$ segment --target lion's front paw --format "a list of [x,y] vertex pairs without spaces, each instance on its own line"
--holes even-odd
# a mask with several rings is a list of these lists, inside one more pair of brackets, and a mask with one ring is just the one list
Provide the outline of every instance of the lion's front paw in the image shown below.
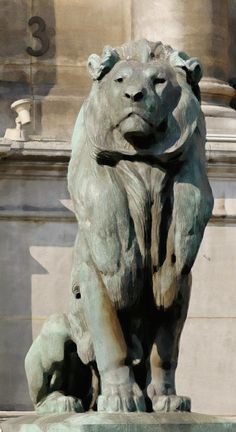
[[56,391],[48,395],[41,401],[37,404],[35,408],[37,413],[50,413],[77,412],[84,412],[83,407],[81,402],[80,399],[75,398],[71,396],[65,396],[63,393]]
[[191,412],[191,399],[187,397],[183,396],[179,396],[175,394],[175,391],[171,382],[167,388],[161,383],[151,382],[147,388],[147,396],[151,399],[152,403],[153,410],[156,412],[173,412],[180,411]]
[[146,410],[144,397],[139,387],[135,382],[127,366],[111,371],[103,375],[102,380],[102,394],[98,398],[98,411],[115,412],[142,412]]
[[152,401],[153,409],[156,412],[174,412],[181,411],[190,412],[191,410],[191,399],[187,397],[183,396],[171,395],[163,395],[161,396],[155,396]]

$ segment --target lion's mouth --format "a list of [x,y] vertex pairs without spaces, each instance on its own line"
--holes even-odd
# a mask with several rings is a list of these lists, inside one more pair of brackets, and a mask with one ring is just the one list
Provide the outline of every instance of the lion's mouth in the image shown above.
[[[168,127],[168,118],[164,118],[157,126],[152,123],[149,118],[146,117],[146,116],[139,112],[133,111],[130,112],[130,113],[119,122],[119,124],[125,120],[129,118],[134,117],[136,116],[140,118],[150,126],[150,128],[152,128],[154,132],[158,132],[162,133],[166,132],[166,131]],[[117,126],[119,126],[118,124]]]
[[153,145],[157,138],[159,138],[167,131],[168,125],[168,119],[166,118],[160,122],[157,126],[152,123],[148,118],[141,113],[132,111],[122,120],[122,130],[124,138],[133,146],[142,149],[148,148]]
[[147,123],[151,128],[154,128],[154,126],[150,120],[146,118],[147,117],[138,112],[133,111],[129,113],[126,117],[127,118],[129,118],[137,116]]

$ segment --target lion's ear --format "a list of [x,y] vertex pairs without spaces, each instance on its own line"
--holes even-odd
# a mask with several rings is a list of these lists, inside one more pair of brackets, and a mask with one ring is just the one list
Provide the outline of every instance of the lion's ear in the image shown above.
[[89,73],[93,80],[100,80],[112,69],[115,64],[119,59],[119,55],[118,54],[112,47],[108,46],[105,46],[101,57],[95,54],[90,55],[88,59],[87,66]]
[[185,66],[191,78],[191,82],[195,85],[197,85],[201,79],[203,75],[203,70],[202,66],[200,62],[197,58],[191,58],[185,61]]
[[170,62],[174,67],[178,67],[181,68],[186,71],[188,81],[190,81],[192,85],[197,85],[201,79],[203,75],[203,68],[200,62],[197,58],[189,58],[186,53],[178,51],[173,51],[170,56],[169,58]]
[[96,80],[98,78],[99,74],[100,67],[101,63],[101,59],[98,55],[94,54],[93,54],[89,56],[87,63],[87,68],[89,73],[92,78],[92,79]]

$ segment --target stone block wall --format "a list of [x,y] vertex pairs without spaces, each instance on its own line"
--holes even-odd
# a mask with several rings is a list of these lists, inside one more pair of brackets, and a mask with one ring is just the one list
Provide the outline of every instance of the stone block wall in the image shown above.
[[[193,286],[188,318],[182,335],[177,383],[177,392],[191,396],[194,411],[211,414],[236,415],[236,391],[234,383],[236,375],[236,296],[235,292],[236,266],[236,156],[235,111],[228,106],[236,92],[225,82],[236,75],[234,36],[236,15],[236,0],[215,2],[208,0],[195,5],[189,0],[182,1],[177,15],[173,14],[175,0],[162,1],[108,0],[46,0],[0,0],[0,137],[4,135],[6,127],[14,127],[14,115],[9,108],[12,102],[23,97],[32,97],[32,124],[27,128],[31,139],[26,143],[6,142],[0,138],[0,292],[0,410],[21,410],[32,409],[28,394],[23,364],[25,355],[46,317],[52,313],[66,310],[67,306],[73,245],[76,231],[76,224],[67,190],[66,173],[70,150],[70,138],[74,122],[82,102],[90,87],[90,82],[86,72],[86,59],[91,52],[100,53],[106,43],[115,46],[140,35],[155,39],[169,36],[168,42],[178,41],[180,49],[187,38],[189,50],[197,46],[204,51],[204,32],[208,31],[206,66],[208,71],[203,87],[203,107],[207,117],[208,135],[207,152],[208,170],[215,198],[214,214],[207,229],[193,272]],[[30,56],[25,50],[29,46],[38,51],[43,45],[32,36],[38,25],[28,26],[28,20],[34,16],[42,17],[46,24],[45,34],[50,43],[48,51],[40,57]],[[222,64],[223,72],[217,77],[217,69],[207,68],[222,51],[224,62],[218,58],[216,64]],[[201,14],[209,14],[202,24],[199,42],[195,39],[197,20],[201,20]],[[218,35],[220,45],[214,33],[223,20],[224,32]],[[184,12],[190,21],[193,16],[192,26],[184,26]],[[210,21],[214,14],[214,29]],[[221,6],[228,9],[221,13]],[[169,23],[166,29],[164,22]]]
[[[24,357],[46,318],[53,313],[66,311],[67,309],[74,238],[76,233],[76,221],[71,210],[71,204],[67,189],[66,175],[68,158],[64,149],[64,161],[60,161],[62,152],[61,148],[43,157],[38,156],[35,161],[24,156],[25,160],[13,160],[7,159],[0,164],[0,231],[1,245],[0,252],[1,274],[0,286],[1,292],[0,319],[0,410],[23,410],[32,408],[28,394],[24,369]],[[209,173],[215,198],[214,215],[209,224],[193,270],[193,287],[188,317],[183,333],[180,348],[180,358],[177,379],[177,389],[179,393],[191,396],[194,411],[205,413],[228,415],[235,415],[235,387],[231,384],[236,374],[235,327],[236,298],[235,293],[236,267],[236,164],[232,174],[232,164],[222,173],[222,164],[214,164],[214,175],[209,162]]]
[[1,275],[0,288],[1,292],[0,315],[0,410],[19,410],[32,409],[28,393],[24,369],[24,357],[47,315],[66,310],[69,291],[72,248],[76,231],[76,225],[73,215],[63,204],[68,198],[66,179],[66,166],[62,168],[56,164],[39,163],[40,166],[32,162],[23,164],[14,162],[0,164],[1,177],[0,186],[0,230],[1,246],[0,251]]
[[[80,106],[84,97],[88,92],[91,84],[86,71],[87,56],[93,52],[101,53],[104,45],[119,45],[130,38],[131,21],[130,16],[131,11],[130,0],[102,0],[98,2],[90,0],[30,0],[0,0],[0,90],[1,94],[0,107],[2,114],[0,120],[0,136],[4,135],[6,127],[12,127],[14,123],[14,117],[10,111],[10,103],[23,97],[31,97],[33,101],[32,120],[30,131],[32,135],[47,139],[68,140]],[[28,55],[27,50],[28,46],[37,51],[44,47],[38,38],[33,37],[33,33],[39,29],[39,24],[28,25],[28,20],[33,17],[41,17],[47,26],[41,34],[49,43],[49,49],[41,56]]]

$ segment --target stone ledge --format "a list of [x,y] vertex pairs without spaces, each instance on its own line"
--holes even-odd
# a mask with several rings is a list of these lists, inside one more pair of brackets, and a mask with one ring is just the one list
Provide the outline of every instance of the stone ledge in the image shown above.
[[61,141],[50,139],[45,140],[39,139],[28,141],[11,141],[4,138],[0,138],[0,158],[6,159],[19,160],[38,160],[45,161],[43,160],[60,161],[69,161],[71,150],[70,141]]
[[225,173],[228,177],[235,176],[236,168],[236,135],[226,135],[212,134],[208,134],[206,144],[206,157],[208,172],[208,174],[213,176],[218,174],[221,178]]
[[163,413],[158,414],[154,413],[115,413],[111,414],[107,413],[88,412],[83,414],[49,414],[40,416],[35,414],[13,419],[6,421],[1,424],[1,432],[105,432],[144,432],[181,432],[236,432],[236,422],[226,419],[194,413]]
[[50,210],[52,211],[46,211],[39,209],[34,211],[14,210],[13,211],[3,210],[0,209],[0,221],[20,221],[43,222],[57,222],[76,223],[76,218],[74,214],[68,210],[56,211]]
[[[76,218],[74,214],[70,211],[66,209],[61,211],[51,211],[37,210],[33,211],[23,210],[15,210],[9,211],[0,209],[0,221],[16,221],[45,222],[53,222],[76,223]],[[217,215],[213,214],[209,221],[208,225],[219,225],[223,226],[228,225],[236,225],[236,214],[221,213]]]
[[[4,138],[0,138],[0,159],[17,160],[36,160],[40,161],[49,160],[54,160],[68,162],[71,154],[71,145],[69,141],[60,141],[52,139],[33,139],[29,141],[22,142],[18,141],[11,141]],[[223,164],[236,165],[236,135],[228,134],[208,134],[206,141],[206,158],[208,164]]]

